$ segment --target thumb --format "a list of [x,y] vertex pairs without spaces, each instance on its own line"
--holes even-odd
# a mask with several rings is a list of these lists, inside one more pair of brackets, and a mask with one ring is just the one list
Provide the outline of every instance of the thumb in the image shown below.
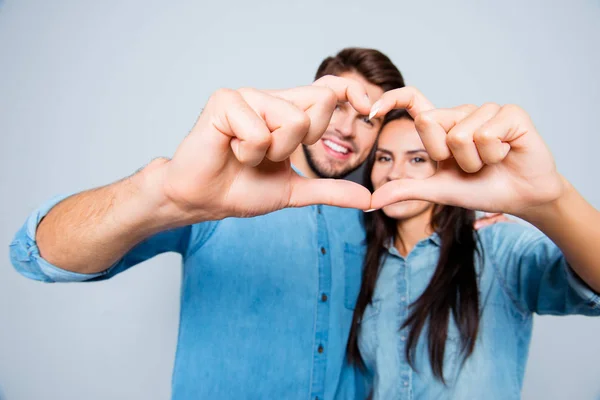
[[295,174],[292,178],[291,186],[292,190],[288,207],[301,207],[311,205],[321,204],[347,208],[354,208],[364,210],[370,209],[371,197],[371,193],[363,186],[353,182],[340,179],[308,179]]
[[443,204],[448,204],[452,203],[452,198],[456,196],[452,191],[452,184],[434,175],[435,176],[425,179],[400,179],[389,182],[385,184],[375,191],[372,196],[371,208],[376,209],[380,209],[388,205],[403,201],[412,200],[422,200],[434,203]]

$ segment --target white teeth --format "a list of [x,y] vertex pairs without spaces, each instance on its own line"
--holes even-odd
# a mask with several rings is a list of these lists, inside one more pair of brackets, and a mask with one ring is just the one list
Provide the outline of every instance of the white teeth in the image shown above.
[[348,153],[348,149],[346,147],[336,144],[336,143],[326,139],[325,138],[324,143],[325,145],[331,149],[335,151],[343,154],[347,154]]

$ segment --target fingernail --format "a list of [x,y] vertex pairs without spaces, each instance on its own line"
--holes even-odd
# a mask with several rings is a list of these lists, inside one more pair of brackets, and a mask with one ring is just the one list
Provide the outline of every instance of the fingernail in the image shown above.
[[503,160],[508,154],[511,149],[511,147],[509,143],[502,143],[501,150],[501,156]]
[[372,105],[371,111],[369,115],[369,120],[370,120],[378,113],[380,108],[380,104],[378,100],[373,106]]
[[366,210],[363,212],[367,213],[377,210],[374,208],[371,209]]
[[239,147],[240,143],[239,139],[237,140],[232,139],[231,141],[232,149],[236,157],[239,159]]

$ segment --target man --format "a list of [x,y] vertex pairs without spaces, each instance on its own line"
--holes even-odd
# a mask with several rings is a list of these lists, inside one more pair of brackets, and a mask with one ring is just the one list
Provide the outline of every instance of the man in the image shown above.
[[50,202],[33,213],[11,244],[11,260],[19,272],[30,278],[49,282],[102,280],[111,277],[162,252],[175,251],[183,254],[183,274],[181,316],[172,390],[173,399],[222,398],[271,398],[302,399],[365,398],[363,376],[345,363],[345,348],[356,297],[360,287],[364,234],[357,209],[370,209],[370,193],[358,184],[341,180],[306,179],[343,177],[361,165],[372,148],[382,121],[368,118],[371,106],[385,91],[405,86],[400,72],[384,54],[371,49],[347,49],[323,61],[313,86],[269,93],[250,89],[221,90],[212,96],[196,124],[171,160],[157,159],[136,174],[113,184]]

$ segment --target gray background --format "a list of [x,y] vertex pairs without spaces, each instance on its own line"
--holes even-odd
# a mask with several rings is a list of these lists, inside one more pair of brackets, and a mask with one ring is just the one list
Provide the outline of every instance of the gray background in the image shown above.
[[[192,125],[210,93],[219,87],[253,86],[267,88],[287,87],[310,83],[320,60],[346,46],[378,47],[393,59],[409,83],[418,87],[440,107],[488,101],[519,104],[528,110],[554,153],[560,170],[596,207],[600,207],[600,191],[597,178],[597,153],[600,143],[597,119],[600,102],[600,1],[471,2],[365,1],[324,2],[311,0],[295,3],[255,0],[251,2],[81,1],[0,1],[0,244],[0,382],[9,400],[54,399],[168,399],[170,392],[170,378],[177,333],[180,273],[178,256],[164,254],[105,283],[45,285],[17,276],[8,262],[8,244],[29,211],[51,196],[105,184],[132,172],[156,156],[170,156]],[[600,393],[599,350],[600,319],[539,317],[536,322],[523,395],[524,399],[599,399]]]

